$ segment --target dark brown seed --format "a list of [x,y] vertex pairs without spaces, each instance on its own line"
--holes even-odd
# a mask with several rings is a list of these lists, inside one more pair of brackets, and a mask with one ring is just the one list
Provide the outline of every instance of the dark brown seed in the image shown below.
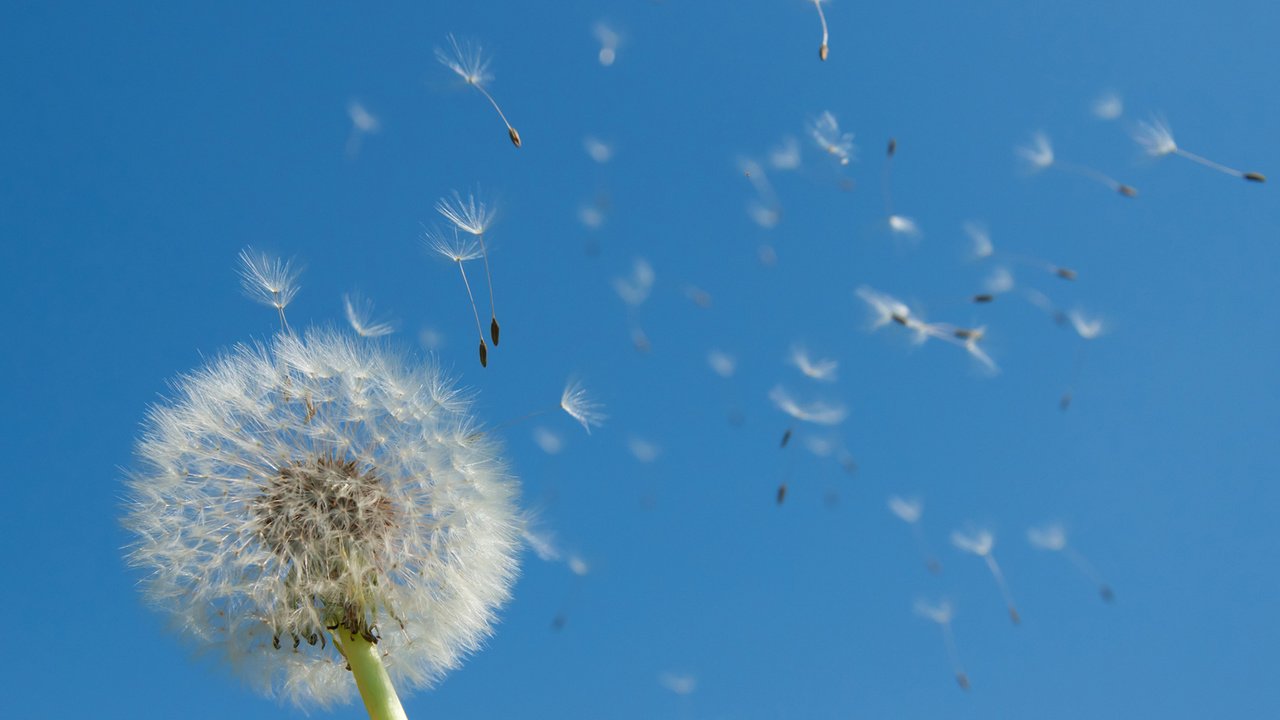
[[820,47],[819,53],[819,57],[821,61],[826,61],[828,57],[828,45],[824,42]]
[[973,297],[973,302],[978,303],[990,303],[995,299],[993,294],[978,294]]
[[479,345],[479,354],[480,362],[483,367],[487,368],[487,346],[482,338]]
[[509,136],[513,144],[517,148],[521,148],[521,139],[519,133],[513,128],[509,128]]
[[1126,197],[1132,198],[1138,196],[1138,191],[1132,186],[1122,184],[1118,186],[1118,192]]
[[1070,406],[1072,401],[1072,397],[1071,393],[1066,393],[1061,397],[1059,405],[1060,410],[1064,412],[1068,410]]
[[491,337],[494,343],[495,347],[499,345],[499,325],[495,316],[491,320]]
[[891,315],[893,321],[901,325],[906,326],[908,323],[906,317],[897,313]]
[[1105,584],[1100,587],[1100,595],[1104,601],[1110,603],[1114,601],[1114,594],[1110,586]]
[[787,487],[786,483],[782,483],[778,488],[776,496],[776,501],[777,505],[782,505],[785,499],[787,491]]
[[1247,172],[1242,176],[1248,181],[1260,183],[1265,183],[1266,179],[1263,174],[1255,172]]
[[1076,271],[1068,268],[1055,268],[1055,274],[1059,277],[1068,280],[1074,280],[1078,277]]
[[780,445],[781,449],[786,447],[792,435],[792,429],[788,428],[782,436]]
[[965,340],[972,338],[975,334],[973,330],[959,328],[954,331],[953,334],[956,338],[960,339]]
[[887,152],[887,157],[892,158],[896,152],[896,138],[892,138],[888,141]]
[[962,689],[966,691],[970,689],[970,685],[968,677],[965,673],[961,672],[962,673],[957,673],[956,678],[959,685]]
[[1009,614],[1013,624],[1018,625],[1020,624],[1020,616],[1018,612],[1015,608],[1011,607],[1009,609]]

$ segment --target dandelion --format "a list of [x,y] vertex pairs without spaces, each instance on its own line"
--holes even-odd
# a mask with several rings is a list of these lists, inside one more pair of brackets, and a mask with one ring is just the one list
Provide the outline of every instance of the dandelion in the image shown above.
[[441,198],[436,205],[437,211],[456,228],[477,238],[485,269],[491,304],[491,317],[490,334],[495,347],[499,344],[499,326],[496,316],[492,278],[484,238],[486,233],[496,216],[496,210],[482,201],[477,200],[474,194],[468,194],[465,200],[455,190],[450,198]]
[[346,317],[353,330],[360,336],[370,338],[384,336],[394,332],[394,324],[386,321],[376,322],[372,320],[373,310],[373,302],[356,294],[343,294],[344,309]]
[[1108,91],[1096,98],[1091,105],[1091,109],[1094,116],[1100,119],[1107,120],[1114,120],[1119,118],[1123,113],[1123,99],[1115,92]]
[[601,47],[598,53],[598,59],[601,65],[607,67],[612,65],[616,59],[616,52],[620,45],[621,41],[619,34],[603,22],[597,22],[593,27],[593,33]]
[[358,156],[363,137],[370,134],[376,134],[382,128],[379,119],[373,115],[359,102],[353,100],[348,103],[347,109],[352,125],[346,146],[346,153],[349,158]]
[[1175,154],[1215,170],[1250,181],[1260,183],[1265,182],[1265,176],[1256,172],[1244,172],[1218,163],[1180,148],[1175,141],[1173,134],[1166,121],[1160,117],[1153,117],[1150,122],[1138,121],[1133,137],[1147,154],[1156,157]]
[[516,148],[521,147],[521,137],[508,120],[496,101],[484,86],[494,78],[489,71],[490,59],[486,57],[481,46],[477,43],[466,40],[460,41],[451,34],[448,37],[450,49],[435,47],[435,54],[438,61],[457,75],[467,84],[477,89],[494,107],[508,131],[510,140]]
[[995,541],[993,533],[980,529],[969,531],[954,531],[951,535],[952,544],[959,549],[983,558],[995,580],[1007,606],[1010,618],[1015,625],[1020,624],[1020,617],[1001,570],[992,553]]
[[827,0],[811,0],[816,8],[821,23],[822,33],[822,39],[819,50],[819,57],[821,61],[826,61],[828,57],[828,42],[829,38],[826,18],[822,8],[822,3]]
[[802,403],[793,398],[782,386],[776,386],[769,392],[769,398],[779,410],[800,421],[823,425],[838,425],[847,417],[848,411],[842,404],[818,400],[807,403]]
[[853,133],[842,133],[837,120],[831,112],[825,110],[818,118],[810,123],[809,132],[815,142],[822,151],[836,158],[840,165],[848,165],[853,157],[855,150],[853,141],[854,137]]
[[806,348],[801,345],[793,345],[789,357],[789,362],[808,378],[824,382],[833,382],[837,379],[838,361],[833,359],[823,359],[815,360],[811,359]]
[[392,682],[403,689],[427,687],[455,667],[490,634],[497,608],[508,599],[516,571],[522,521],[515,505],[518,489],[488,435],[476,432],[468,401],[432,366],[406,361],[380,347],[338,332],[309,332],[303,337],[283,332],[266,345],[241,346],[174,382],[174,397],[150,408],[137,449],[139,468],[128,476],[124,523],[133,536],[128,563],[144,570],[143,591],[195,643],[229,660],[236,673],[265,693],[286,697],[300,706],[324,706],[351,699],[354,679],[372,718],[404,718]]
[[1027,535],[1029,543],[1039,549],[1061,553],[1083,574],[1098,587],[1099,593],[1104,601],[1111,602],[1115,599],[1111,588],[1083,555],[1069,545],[1064,527],[1056,522],[1037,527],[1030,528]]
[[600,426],[607,417],[603,412],[603,405],[593,400],[579,379],[571,379],[566,385],[561,397],[560,408],[571,417],[579,422],[590,435],[592,426]]
[[459,236],[455,228],[451,241],[436,231],[429,231],[426,238],[431,249],[457,264],[465,286],[475,319],[479,340],[479,356],[482,367],[487,367],[487,346],[474,298],[465,270],[464,263],[481,257],[481,252],[476,242]]
[[895,495],[888,498],[888,506],[891,512],[910,526],[919,552],[930,572],[936,574],[941,571],[941,565],[930,549],[920,524],[923,508],[922,502],[916,498],[904,498]]
[[293,260],[283,261],[263,253],[254,253],[251,248],[245,248],[239,254],[242,289],[249,298],[277,309],[282,329],[287,332],[288,326],[284,311],[300,288],[297,282],[300,270],[293,267]]
[[953,609],[949,601],[943,600],[935,604],[920,599],[915,602],[914,610],[916,614],[939,625],[942,631],[949,660],[958,683],[962,689],[968,690],[970,686],[967,674],[960,662],[959,657],[951,628],[951,623],[953,616]]
[[1049,137],[1043,131],[1033,134],[1030,144],[1017,147],[1017,153],[1026,163],[1031,172],[1038,172],[1055,165],[1063,170],[1095,181],[1126,197],[1132,198],[1137,196],[1138,192],[1133,186],[1120,182],[1109,176],[1090,167],[1056,159]]

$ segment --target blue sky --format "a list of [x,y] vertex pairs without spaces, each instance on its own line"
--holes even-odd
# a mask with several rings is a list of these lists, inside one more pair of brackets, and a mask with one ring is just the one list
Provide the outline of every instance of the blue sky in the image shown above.
[[[1280,310],[1272,292],[1280,266],[1280,207],[1273,184],[1251,185],[1175,157],[1146,158],[1129,135],[1134,122],[1162,113],[1185,148],[1242,169],[1280,174],[1277,128],[1280,10],[1271,2],[829,2],[830,60],[818,62],[819,20],[803,0],[744,3],[632,1],[535,3],[276,4],[270,7],[8,4],[0,13],[0,233],[10,314],[3,421],[10,494],[2,512],[11,648],[0,661],[11,712],[21,717],[304,717],[250,691],[178,640],[143,602],[123,561],[119,505],[139,423],[172,378],[236,342],[269,337],[276,317],[240,296],[234,258],[247,244],[306,264],[290,324],[342,324],[340,294],[357,289],[401,322],[396,342],[419,351],[424,328],[444,338],[434,357],[477,394],[477,413],[492,427],[556,403],[566,378],[576,373],[608,407],[609,424],[588,436],[566,416],[548,415],[500,429],[526,498],[563,548],[590,563],[586,577],[530,554],[490,645],[437,687],[407,699],[409,717],[815,718],[856,717],[1265,717],[1279,713],[1276,453]],[[441,195],[478,188],[502,208],[489,240],[503,341],[484,370],[476,364],[472,320],[454,267],[426,253],[420,238]],[[1075,268],[1074,283],[1013,264],[1019,283],[1105,319],[1108,332],[1087,344],[1014,295],[980,307],[967,302],[991,267],[968,259],[964,221],[985,221],[998,249]],[[855,288],[866,285],[902,298],[929,319],[989,328],[985,343],[1002,370],[987,377],[953,344],[912,345],[895,325],[871,333]],[[493,56],[493,93],[525,141],[514,150],[493,110],[432,57],[449,32],[478,39]],[[770,172],[782,219],[761,229],[744,211],[754,192],[736,161],[763,157],[788,134],[801,141],[802,169]],[[1029,176],[1013,152],[1038,129],[1051,135],[1059,156],[1138,187],[1134,200],[1056,168]],[[950,547],[947,535],[971,522],[989,528],[1024,622],[1013,628],[983,563]],[[1062,558],[1028,546],[1026,527],[1056,518],[1117,592],[1112,606]],[[777,386],[848,405],[849,418],[833,429],[793,422],[768,402]],[[917,596],[953,600],[955,638],[974,689],[956,688],[937,628],[911,612]],[[635,314],[653,349],[635,351],[627,309],[611,287],[642,256],[656,271],[652,296]],[[840,169],[808,140],[805,126],[825,110],[856,136],[857,160]],[[924,498],[923,528],[944,570],[926,573],[907,527],[884,507],[890,493]],[[893,206],[924,229],[917,244],[890,236],[882,198],[883,146],[898,139],[892,174]],[[818,385],[784,362],[795,341],[840,362],[838,382]],[[354,158],[345,154],[353,98],[382,121]],[[813,436],[838,440],[856,460],[856,474],[804,449]],[[602,67],[591,27],[602,20],[623,35],[615,64]],[[1121,119],[1098,120],[1089,105],[1107,89],[1125,99]],[[584,228],[577,212],[605,192],[610,202],[602,228]],[[705,360],[713,348],[738,358],[733,378],[717,377]],[[588,134],[613,144],[614,159],[598,165],[582,149]],[[531,439],[536,426],[559,433],[566,447],[549,457]],[[694,693],[679,697],[658,682],[663,672],[697,678]],[[627,449],[633,435],[662,448],[656,462],[640,463]],[[709,309],[688,301],[688,285],[710,293]],[[1080,357],[1070,410],[1058,409]],[[312,716],[361,717],[358,705]],[[776,265],[761,265],[760,246],[774,248]]]

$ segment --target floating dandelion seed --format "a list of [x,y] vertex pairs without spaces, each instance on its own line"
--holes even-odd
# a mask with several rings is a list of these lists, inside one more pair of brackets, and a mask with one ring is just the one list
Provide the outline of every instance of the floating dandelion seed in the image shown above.
[[549,455],[554,455],[558,454],[563,450],[564,444],[563,438],[557,433],[549,429],[542,426],[538,426],[533,429],[533,436],[534,440],[542,451]]
[[[1095,339],[1104,333],[1106,326],[1101,318],[1086,316],[1081,310],[1073,310],[1065,314],[1066,320],[1079,337],[1086,341]],[[1077,347],[1073,364],[1071,378],[1066,390],[1060,399],[1059,405],[1061,410],[1065,411],[1069,408],[1074,396],[1074,389],[1078,383],[1082,371],[1085,358],[1085,346]]]
[[701,308],[710,308],[712,305],[712,296],[706,291],[698,287],[691,285],[684,286],[684,293],[687,298],[696,305]]
[[935,604],[920,599],[915,602],[914,610],[916,614],[939,625],[942,631],[949,660],[959,686],[964,690],[968,690],[970,686],[968,676],[960,662],[958,653],[951,628],[951,623],[953,616],[953,609],[949,601],[943,600]]
[[486,233],[496,216],[496,210],[482,201],[477,200],[475,195],[469,193],[465,199],[455,190],[450,198],[441,198],[436,205],[436,210],[456,228],[477,238],[485,269],[491,304],[491,315],[490,336],[496,348],[499,343],[500,326],[496,318],[496,309],[492,279],[484,238]]
[[748,203],[748,213],[757,224],[766,229],[773,228],[781,217],[781,204],[762,166],[754,160],[749,158],[739,158],[738,167],[743,174],[752,184],[758,196]]
[[521,538],[528,547],[533,550],[539,559],[545,562],[558,562],[561,556],[559,549],[554,545],[554,539],[550,533],[534,529],[532,518],[526,517],[521,529]]
[[960,550],[974,554],[984,559],[1006,603],[1011,620],[1016,625],[1020,623],[1020,617],[1001,570],[992,553],[995,541],[993,533],[979,529],[966,532],[962,531],[954,531],[951,535],[952,544]]
[[610,66],[615,62],[617,53],[621,40],[620,35],[603,22],[597,22],[593,27],[593,34],[599,43],[601,47],[598,53],[599,64],[606,67]]
[[984,281],[983,285],[985,292],[991,295],[999,295],[1007,293],[1013,290],[1015,286],[1015,280],[1013,274],[1006,268],[1002,266],[998,266],[992,269],[992,270]]
[[827,61],[829,52],[828,43],[829,37],[827,23],[821,4],[827,0],[812,0],[818,14],[821,23],[822,33],[822,39],[819,50],[819,57],[821,61]]
[[888,498],[888,506],[892,513],[908,524],[911,528],[918,550],[928,570],[935,575],[941,571],[941,565],[932,552],[928,544],[919,522],[922,516],[923,508],[922,502],[916,498],[903,498],[895,495]]
[[1109,176],[1088,166],[1065,162],[1056,159],[1049,136],[1042,132],[1033,133],[1031,143],[1017,148],[1018,155],[1022,157],[1032,172],[1038,172],[1054,165],[1063,170],[1095,181],[1126,197],[1132,198],[1138,196],[1138,191],[1133,186],[1120,182]]
[[348,103],[347,108],[352,125],[346,146],[346,155],[350,158],[357,157],[364,135],[377,134],[382,127],[377,117],[373,115],[359,102],[353,100]]
[[455,228],[451,241],[437,231],[429,231],[425,238],[431,249],[457,264],[464,283],[475,318],[479,340],[479,356],[482,367],[487,367],[487,346],[474,298],[465,270],[464,263],[481,257],[482,253],[475,241],[459,236]]
[[732,377],[736,370],[737,362],[733,356],[721,351],[716,350],[712,350],[708,352],[707,358],[708,364],[715,373],[724,378],[728,378]]
[[912,218],[901,215],[890,215],[887,219],[889,229],[895,234],[913,240],[919,239],[923,234],[916,221]]
[[777,487],[775,498],[776,505],[780,506],[784,504],[788,489],[787,483],[783,482]]
[[806,377],[823,382],[833,382],[837,379],[838,361],[833,359],[823,359],[815,360],[811,359],[806,348],[801,345],[793,345],[789,357],[789,362],[800,370]]
[[769,398],[779,410],[798,420],[821,425],[836,425],[842,422],[847,417],[848,411],[842,404],[819,400],[804,404],[797,401],[781,386],[776,386],[769,392]]
[[1132,136],[1141,145],[1147,154],[1157,157],[1173,154],[1178,155],[1212,169],[1250,181],[1260,183],[1265,182],[1265,176],[1256,172],[1244,172],[1221,164],[1185,150],[1178,146],[1166,121],[1160,117],[1153,117],[1150,122],[1139,120]]
[[467,40],[460,41],[451,34],[448,37],[450,49],[435,47],[435,54],[438,61],[459,76],[465,82],[479,91],[494,107],[508,131],[510,140],[516,148],[521,147],[521,137],[508,120],[496,101],[484,86],[494,78],[489,71],[490,59],[485,56],[482,48],[478,43]]
[[518,488],[486,433],[477,433],[468,403],[432,366],[406,361],[374,344],[339,332],[307,332],[304,337],[281,332],[267,345],[241,346],[177,380],[172,398],[150,408],[137,449],[139,468],[128,476],[124,523],[133,536],[127,561],[147,573],[141,585],[149,599],[172,616],[183,635],[229,660],[235,672],[259,689],[306,707],[347,701],[357,685],[373,718],[404,718],[391,683],[406,689],[428,687],[481,646],[516,576],[521,520],[515,504]]
[[571,379],[567,384],[562,394],[560,405],[562,410],[580,423],[589,434],[593,426],[600,426],[607,417],[603,412],[603,405],[593,401],[579,379]]
[[809,130],[811,136],[822,151],[836,158],[840,165],[848,165],[852,159],[855,151],[853,133],[842,133],[836,118],[830,111],[824,111],[818,118],[810,123]]
[[801,161],[800,144],[795,138],[788,135],[783,138],[780,145],[773,148],[769,151],[768,161],[770,166],[777,170],[787,171],[799,168]]
[[381,322],[372,321],[373,309],[373,302],[356,294],[343,294],[344,309],[346,317],[353,330],[360,336],[369,338],[385,336],[394,332],[395,328],[393,323],[385,321]]
[[637,307],[643,304],[648,298],[653,286],[656,277],[652,266],[645,258],[637,258],[633,260],[631,277],[627,278],[620,277],[614,278],[613,283],[614,288],[619,297],[630,307]]
[[972,254],[973,259],[984,259],[990,257],[994,252],[994,247],[989,230],[984,224],[972,221],[964,223],[963,229],[970,239],[973,247]]
[[1081,338],[1088,340],[1098,338],[1104,331],[1105,327],[1103,321],[1099,318],[1090,318],[1085,315],[1079,310],[1073,310],[1067,314],[1073,328]]
[[988,373],[999,373],[999,368],[988,354],[978,344],[986,335],[986,327],[977,328],[957,328],[952,333],[955,338],[961,341],[963,347],[968,354],[980,363]]
[[1027,533],[1030,544],[1040,549],[1062,553],[1076,568],[1098,587],[1099,593],[1104,601],[1113,602],[1115,593],[1084,556],[1069,546],[1065,529],[1061,524],[1051,523],[1043,526],[1030,528]]
[[613,146],[593,136],[586,136],[583,141],[584,148],[590,157],[596,162],[602,164],[608,163],[612,159],[614,152]]
[[1114,120],[1119,118],[1123,113],[1123,100],[1117,93],[1109,91],[1101,95],[1093,101],[1091,108],[1093,115],[1099,119],[1108,120]]
[[568,558],[567,564],[571,572],[575,575],[581,577],[587,576],[590,572],[590,566],[585,559],[580,556],[575,554]]
[[690,695],[696,690],[697,680],[693,675],[683,674],[677,674],[669,672],[664,672],[659,675],[658,681],[663,687],[677,695],[684,696]]
[[301,270],[294,268],[292,260],[283,261],[263,253],[256,253],[250,248],[245,248],[239,253],[241,282],[244,293],[251,299],[277,309],[282,329],[287,332],[288,326],[284,311],[301,287],[296,283]]
[[910,316],[910,310],[905,304],[893,297],[866,286],[861,286],[855,291],[857,296],[869,305],[873,313],[872,323],[870,329],[874,330],[893,322],[905,325],[907,320]]
[[782,435],[780,442],[780,448],[786,448],[793,434],[793,430],[791,428],[787,428]]
[[897,139],[891,138],[888,143],[886,153],[886,159],[882,179],[882,185],[887,223],[891,232],[898,236],[911,240],[917,240],[922,236],[922,232],[914,219],[894,212],[892,193],[892,160],[896,153],[897,147]]
[[657,460],[661,453],[661,448],[655,444],[638,436],[633,435],[628,438],[628,448],[635,459],[643,463],[651,463]]

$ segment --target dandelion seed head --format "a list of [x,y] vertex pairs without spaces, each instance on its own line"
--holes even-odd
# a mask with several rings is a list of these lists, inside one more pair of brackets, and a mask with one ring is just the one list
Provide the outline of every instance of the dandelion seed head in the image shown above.
[[922,515],[923,505],[919,499],[915,498],[905,498],[895,495],[888,498],[888,506],[892,513],[904,521],[910,524],[917,522]]
[[436,205],[437,211],[456,228],[465,233],[478,236],[484,235],[496,217],[496,208],[476,198],[475,194],[469,192],[465,200],[458,191],[453,191],[450,197],[440,199]]
[[989,555],[994,546],[995,539],[993,534],[986,529],[954,530],[950,537],[952,544],[960,550],[984,557]]
[[354,687],[342,656],[322,639],[336,624],[375,639],[392,682],[405,689],[428,686],[454,668],[490,634],[496,609],[507,599],[516,574],[522,522],[516,507],[518,488],[489,437],[476,431],[468,402],[433,367],[408,363],[378,346],[338,332],[277,335],[268,346],[241,346],[174,382],[174,397],[151,408],[137,450],[139,468],[128,477],[124,523],[133,535],[127,561],[145,572],[143,591],[193,642],[228,659],[237,673],[267,694],[282,696],[301,706],[323,706],[350,699]]
[[1060,523],[1050,523],[1042,526],[1029,528],[1027,532],[1028,541],[1035,547],[1046,550],[1059,551],[1065,548],[1067,544],[1067,538],[1065,529]]
[[1133,133],[1134,139],[1144,150],[1148,155],[1159,157],[1177,152],[1178,148],[1167,122],[1162,117],[1154,117],[1149,121],[1138,121]]
[[603,405],[593,400],[580,380],[572,379],[567,383],[562,395],[560,405],[561,409],[571,417],[579,422],[589,434],[593,426],[600,426],[608,418],[603,412]]
[[301,270],[294,267],[292,260],[282,260],[264,253],[256,253],[250,248],[245,248],[239,253],[241,281],[244,293],[251,299],[281,311],[290,303],[300,288],[297,282]]
[[388,322],[376,322],[372,320],[373,312],[373,302],[356,294],[343,294],[343,301],[345,314],[349,324],[358,335],[368,338],[380,337],[393,333],[395,329],[394,323]]
[[451,34],[447,36],[448,48],[436,46],[435,51],[436,59],[470,85],[482,86],[493,80],[493,76],[489,71],[490,59],[486,57],[480,44],[474,40],[457,38]]

